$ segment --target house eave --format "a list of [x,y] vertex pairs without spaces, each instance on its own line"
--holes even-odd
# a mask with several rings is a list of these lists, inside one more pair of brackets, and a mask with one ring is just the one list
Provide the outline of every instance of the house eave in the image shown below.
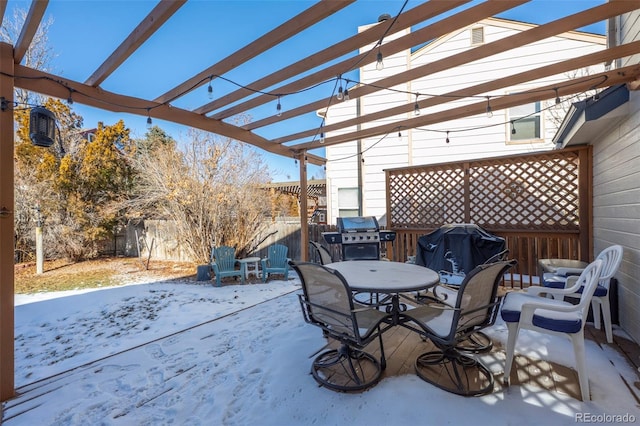
[[620,84],[609,88],[599,93],[597,97],[589,98],[572,104],[557,132],[552,139],[556,149],[561,149],[567,146],[575,145],[588,144],[628,115],[628,109],[629,91],[625,84]]

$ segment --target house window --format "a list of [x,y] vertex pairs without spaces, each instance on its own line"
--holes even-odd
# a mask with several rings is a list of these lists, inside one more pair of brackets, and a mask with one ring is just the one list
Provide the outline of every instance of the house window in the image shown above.
[[484,43],[484,27],[476,27],[471,29],[471,44],[473,45],[480,44]]
[[536,139],[541,139],[541,117],[540,102],[526,104],[511,108],[509,110],[508,136],[508,140],[517,143],[521,141],[529,142]]
[[338,212],[340,217],[353,217],[359,215],[358,194],[358,188],[338,188]]

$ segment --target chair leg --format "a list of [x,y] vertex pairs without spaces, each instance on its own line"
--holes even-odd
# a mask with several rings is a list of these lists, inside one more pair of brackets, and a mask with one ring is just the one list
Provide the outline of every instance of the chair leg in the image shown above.
[[515,345],[519,331],[518,323],[514,322],[507,322],[508,336],[507,344],[506,349],[506,357],[504,373],[503,379],[503,383],[508,386],[510,382],[510,374],[513,362],[514,355]]
[[600,329],[601,327],[600,307],[598,303],[594,298],[592,301],[591,305],[594,324],[595,329]]
[[582,399],[584,401],[590,400],[590,394],[589,389],[588,376],[586,368],[584,340],[583,330],[582,332],[571,334],[570,337],[572,342],[575,355],[576,367],[578,374],[579,381]]
[[[598,311],[598,326],[600,323],[600,312],[602,315],[602,320],[604,327],[608,344],[609,343],[613,343],[610,304],[608,297],[608,295],[601,297],[594,297],[592,300],[592,308],[594,315],[594,323],[596,319],[596,311]],[[600,328],[599,326],[596,328]]]

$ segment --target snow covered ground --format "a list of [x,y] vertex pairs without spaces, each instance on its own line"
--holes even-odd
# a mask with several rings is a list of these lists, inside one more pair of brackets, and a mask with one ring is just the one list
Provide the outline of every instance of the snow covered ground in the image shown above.
[[[300,282],[292,273],[293,279],[265,284],[229,285],[218,288],[188,280],[146,283],[89,291],[16,297],[16,386],[30,397],[17,398],[5,404],[3,425],[310,425],[532,424],[573,424],[586,420],[610,423],[622,419],[640,421],[639,395],[624,384],[637,382],[637,374],[613,348],[586,342],[592,401],[582,402],[563,394],[516,386],[482,397],[466,398],[447,393],[411,375],[384,379],[369,391],[359,394],[341,394],[319,387],[309,374],[312,355],[325,344],[320,330],[303,322],[297,298]],[[574,362],[570,344],[559,338],[523,331],[518,341],[518,351],[569,366]],[[506,327],[499,321],[489,332],[495,340],[506,341]],[[502,372],[502,365],[490,365],[496,374]]]

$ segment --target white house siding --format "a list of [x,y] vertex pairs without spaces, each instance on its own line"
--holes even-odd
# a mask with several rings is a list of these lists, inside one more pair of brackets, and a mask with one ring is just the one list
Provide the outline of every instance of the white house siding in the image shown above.
[[594,141],[593,212],[594,254],[613,244],[621,244],[624,248],[624,258],[619,272],[616,276],[618,283],[619,319],[621,327],[631,335],[636,342],[640,342],[640,190],[638,184],[640,180],[640,94],[636,91],[630,94],[630,113],[629,118],[602,137]]
[[[600,137],[594,137],[593,146],[594,169],[593,186],[594,193],[593,208],[594,253],[598,253],[605,248],[613,244],[621,244],[624,248],[624,256],[620,270],[616,275],[618,283],[619,324],[636,342],[640,342],[640,187],[638,183],[640,179],[640,91],[636,90],[630,93],[628,118]],[[635,40],[640,40],[640,12],[625,15],[619,20],[620,26],[621,42],[625,43]],[[623,66],[640,62],[640,54],[621,61]]]
[[[363,214],[381,217],[386,211],[386,194],[384,169],[414,165],[446,162],[550,149],[554,147],[551,141],[557,126],[546,112],[542,114],[542,139],[507,144],[510,130],[508,111],[495,111],[490,119],[484,114],[475,117],[427,126],[412,130],[399,129],[401,136],[395,131],[391,134],[361,141],[365,150],[363,168]],[[361,98],[360,110],[363,114],[415,102],[414,92],[424,94],[420,99],[425,99],[427,95],[442,94],[466,87],[600,50],[605,47],[605,37],[571,31],[562,37],[554,37],[481,60],[421,78],[396,89],[410,93],[401,93],[385,90]],[[407,51],[384,57],[384,70],[376,70],[375,62],[360,69],[360,81],[371,84],[387,76],[406,70],[442,60],[475,47],[471,45],[471,28],[484,27],[485,44],[530,29],[532,25],[497,19],[488,19],[440,38],[413,53]],[[329,194],[332,198],[339,188],[357,185],[357,162],[335,161],[350,153],[356,153],[356,144],[347,146],[334,146],[327,148],[327,178],[330,182]],[[447,104],[458,106],[478,102],[486,102],[484,96],[502,96],[507,93],[522,91],[564,79],[564,75],[544,79],[491,93],[480,94],[478,99],[453,100]],[[327,120],[327,124],[355,116],[355,101],[332,106]],[[337,216],[337,201],[327,200],[331,207],[328,220],[334,223]],[[423,115],[445,108],[441,106],[421,111]],[[600,67],[592,69],[591,73],[602,71]],[[409,112],[404,118],[414,116]],[[394,33],[390,39],[400,36]],[[450,142],[446,144],[447,132]],[[370,54],[375,57],[376,49]],[[548,104],[542,103],[544,109]]]

